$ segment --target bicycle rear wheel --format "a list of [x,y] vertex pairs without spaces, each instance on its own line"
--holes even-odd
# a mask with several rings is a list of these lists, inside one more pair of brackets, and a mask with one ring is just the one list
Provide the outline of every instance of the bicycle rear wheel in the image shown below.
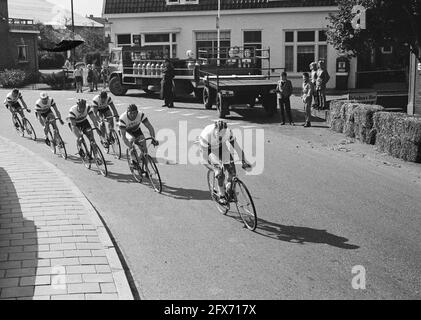
[[92,150],[90,151],[92,151],[91,155],[93,156],[93,159],[98,169],[103,176],[106,177],[108,173],[107,168],[107,166],[103,155],[100,149],[96,144],[92,144],[91,146]]
[[21,119],[19,119],[19,116],[15,113],[13,114],[12,115],[12,121],[15,129],[18,134],[22,137],[24,136],[24,130]]
[[257,226],[257,216],[255,206],[251,195],[246,186],[242,181],[237,179],[234,183],[233,189],[234,193],[234,197],[237,209],[238,212],[245,225],[249,230],[254,231]]
[[121,147],[119,139],[117,133],[113,130],[112,130],[109,136],[110,136],[110,146],[114,155],[117,159],[121,159]]
[[228,205],[222,205],[218,202],[219,198],[217,188],[217,184],[218,182],[215,176],[215,172],[212,170],[208,170],[207,178],[209,190],[210,192],[212,201],[214,201],[217,209],[221,213],[225,215],[229,211],[230,207],[229,203],[226,204]]
[[24,118],[24,125],[26,133],[27,133],[32,140],[36,141],[37,139],[37,137],[34,129],[32,125],[28,119]]
[[134,151],[135,159],[133,159],[137,162],[138,166],[137,164],[134,168],[131,164],[131,158],[129,149],[128,148],[126,152],[129,168],[132,174],[135,181],[140,183],[142,182],[141,165],[139,162],[139,158],[136,151]]
[[154,160],[149,154],[145,154],[145,170],[147,174],[152,186],[156,192],[161,193],[162,191],[162,183],[158,169]]
[[66,149],[65,144],[58,131],[57,130],[55,142],[57,150],[61,157],[66,160],[67,158],[67,153]]
[[91,161],[90,156],[91,156],[89,151],[86,145],[85,139],[83,137],[81,143],[80,148],[83,152],[84,154],[83,158],[81,155],[81,159],[84,165],[87,169],[90,169],[91,167]]

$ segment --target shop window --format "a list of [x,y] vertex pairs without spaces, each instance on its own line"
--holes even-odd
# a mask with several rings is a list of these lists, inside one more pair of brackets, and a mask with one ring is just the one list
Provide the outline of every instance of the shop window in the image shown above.
[[199,0],[166,0],[166,4],[169,5],[175,5],[192,4],[199,4]]
[[298,31],[297,34],[298,38],[297,41],[300,42],[314,42],[315,40],[315,32],[313,31]]
[[170,35],[167,33],[163,34],[145,34],[145,43],[158,43],[162,42],[169,43],[170,39]]
[[310,63],[314,62],[315,60],[315,47],[310,45],[310,46],[305,45],[307,46],[297,46],[297,72],[308,72]]
[[285,71],[288,72],[293,72],[294,70],[294,47],[292,46],[286,46],[285,49]]
[[28,60],[28,46],[26,45],[19,45],[17,46],[18,52],[18,62],[27,62]]
[[285,32],[285,42],[289,43],[294,42],[294,32]]
[[[196,32],[196,56],[200,58],[212,59],[214,62],[217,57],[217,32]],[[230,36],[230,31],[221,31],[220,34],[220,56],[223,60],[228,57],[228,52],[231,45]]]
[[[262,33],[259,29],[259,31],[244,31],[243,37],[244,39],[244,44],[243,42],[244,49],[249,49],[251,52],[251,56],[261,56],[261,51],[255,51],[261,49],[262,49]],[[261,68],[261,59],[257,59],[255,63],[258,68]]]

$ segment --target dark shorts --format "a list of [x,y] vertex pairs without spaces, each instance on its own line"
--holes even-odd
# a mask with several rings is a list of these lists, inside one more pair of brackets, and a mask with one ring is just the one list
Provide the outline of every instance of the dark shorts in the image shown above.
[[92,129],[90,124],[88,120],[87,119],[79,123],[76,123],[76,127],[82,131],[85,135],[87,134],[87,130]]
[[11,111],[16,112],[20,112],[22,111],[22,107],[20,103],[18,102],[12,102],[14,103],[6,104],[6,105],[9,109]]
[[111,110],[109,108],[105,108],[103,109],[98,109],[98,113],[100,117],[105,118],[111,117],[112,115]]
[[36,112],[37,115],[45,121],[46,119],[51,118],[55,118],[55,117],[51,109],[47,110],[49,111],[44,112],[40,113],[42,112]]
[[83,81],[83,77],[77,76],[75,78],[76,83],[77,82],[82,82]]
[[131,131],[126,131],[126,136],[129,141],[132,142],[132,141],[144,136],[142,131],[139,127],[137,130]]

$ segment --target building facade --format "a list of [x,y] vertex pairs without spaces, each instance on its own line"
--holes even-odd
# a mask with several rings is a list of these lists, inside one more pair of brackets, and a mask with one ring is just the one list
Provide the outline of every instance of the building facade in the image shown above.
[[[322,59],[326,61],[331,80],[328,84],[328,88],[335,88],[338,52],[326,42],[327,17],[338,10],[334,0],[311,0],[307,1],[279,0],[221,0],[221,17],[219,21],[221,47],[245,46],[253,46],[257,48],[270,48],[270,68],[285,68],[295,87],[299,87],[302,82],[302,72],[308,72],[310,62]],[[205,48],[216,54],[217,40],[217,29],[216,31],[218,1],[212,0],[146,0],[128,1],[104,0],[103,17],[109,19],[111,46],[136,45],[147,46],[156,51],[159,56],[163,54],[176,58],[186,58],[186,51],[191,50],[198,56],[200,50]],[[347,83],[349,88],[355,88],[357,66],[356,59],[352,59],[350,65],[349,75]]]

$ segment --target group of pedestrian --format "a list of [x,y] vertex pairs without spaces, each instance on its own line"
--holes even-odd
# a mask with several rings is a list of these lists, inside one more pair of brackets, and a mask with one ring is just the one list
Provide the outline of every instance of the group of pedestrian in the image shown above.
[[[328,72],[324,61],[320,60],[318,63],[314,62],[310,64],[310,69],[311,73],[305,72],[303,76],[302,93],[301,97],[304,105],[305,121],[303,125],[305,127],[311,127],[311,108],[319,110],[323,110],[327,108],[326,99],[326,90],[327,84],[330,79],[330,76]],[[293,92],[292,82],[287,79],[287,72],[282,72],[281,76],[276,89],[281,118],[281,125],[285,125],[285,112],[290,125],[294,125],[291,110],[290,98]]]
[[[108,83],[109,73],[107,66],[103,65],[100,71],[98,69],[95,65],[88,64],[87,67],[88,72],[87,73],[87,81],[89,89],[89,92],[98,91],[98,84],[101,80],[103,84],[103,91],[107,88]],[[83,93],[83,69],[81,64],[75,69],[74,73],[76,88],[76,93]]]

